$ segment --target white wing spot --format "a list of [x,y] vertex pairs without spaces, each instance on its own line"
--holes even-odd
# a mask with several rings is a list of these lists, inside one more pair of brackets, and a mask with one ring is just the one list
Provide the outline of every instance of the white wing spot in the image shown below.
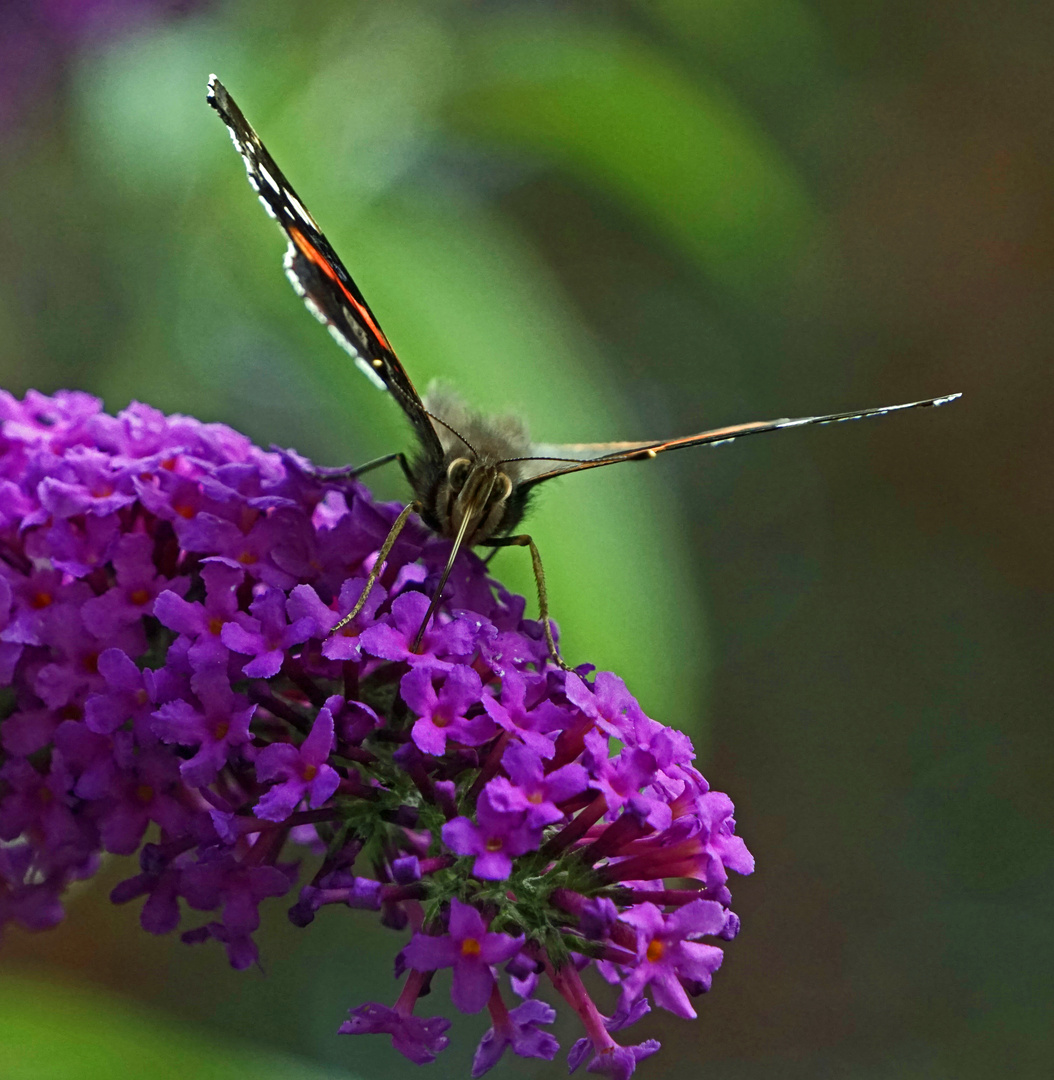
[[265,180],[277,194],[282,194],[281,189],[275,180],[265,168],[261,165],[258,165],[258,170]]
[[352,356],[360,367],[364,365],[361,355],[355,346],[341,331],[336,325],[323,317],[323,321],[325,321],[329,332],[334,339],[348,354]]
[[298,295],[302,297],[309,308],[321,321],[329,323],[314,303],[308,296],[293,267],[294,250],[290,244],[283,261],[286,275]]
[[321,309],[315,302],[301,287],[297,289],[304,300],[305,305],[311,314],[320,322],[328,326],[330,325],[329,320]]
[[300,218],[306,223],[317,229],[313,220],[306,210],[294,194],[287,189],[284,193],[288,201]]

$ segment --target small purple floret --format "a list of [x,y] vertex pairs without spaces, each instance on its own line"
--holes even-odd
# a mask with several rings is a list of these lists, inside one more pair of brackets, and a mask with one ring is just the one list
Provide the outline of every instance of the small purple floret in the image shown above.
[[515,937],[505,934],[488,932],[482,917],[476,909],[453,898],[451,902],[448,934],[435,936],[416,933],[403,952],[408,965],[415,970],[425,972],[447,967],[453,967],[452,1000],[459,1010],[468,1013],[477,1012],[485,1006],[495,981],[491,966],[509,959],[519,951],[525,940],[523,936]]

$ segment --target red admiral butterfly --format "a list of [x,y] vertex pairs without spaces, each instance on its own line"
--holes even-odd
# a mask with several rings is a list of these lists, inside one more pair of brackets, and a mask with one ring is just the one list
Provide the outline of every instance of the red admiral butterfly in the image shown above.
[[409,515],[414,511],[439,535],[454,541],[450,556],[414,646],[418,646],[438,603],[460,546],[529,546],[538,590],[541,620],[552,659],[563,667],[551,631],[543,570],[538,550],[529,534],[510,535],[523,518],[529,497],[536,485],[562,475],[626,461],[652,459],[662,452],[697,445],[726,443],[743,436],[801,426],[859,419],[913,408],[942,405],[959,397],[959,393],[909,403],[827,415],[740,424],[674,439],[590,444],[534,444],[521,423],[478,416],[450,393],[431,390],[421,398],[356,284],[291,186],[222,84],[214,75],[209,79],[207,99],[223,120],[246,167],[250,183],[267,212],[277,221],[290,242],[284,259],[287,276],[308,307],[371,380],[391,393],[409,419],[419,442],[418,454],[411,462],[400,452],[342,473],[348,477],[393,460],[399,462],[416,496],[395,521],[355,607],[334,629],[344,626],[360,611]]

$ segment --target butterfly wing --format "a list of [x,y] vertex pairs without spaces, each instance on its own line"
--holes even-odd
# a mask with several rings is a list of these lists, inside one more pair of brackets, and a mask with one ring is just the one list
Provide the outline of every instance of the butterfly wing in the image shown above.
[[939,406],[957,399],[961,394],[954,394],[901,404],[856,411],[798,418],[787,418],[741,424],[668,440],[587,444],[533,444],[531,457],[519,459],[521,480],[518,486],[525,489],[558,476],[626,461],[651,459],[664,452],[693,446],[723,444],[745,436],[803,426],[835,423],[885,415],[914,408]]
[[390,391],[412,424],[429,457],[442,457],[441,446],[419,395],[356,284],[236,103],[214,74],[209,78],[207,99],[226,125],[236,148],[244,160],[249,181],[269,215],[276,220],[290,241],[285,257],[286,274],[311,311],[375,384]]

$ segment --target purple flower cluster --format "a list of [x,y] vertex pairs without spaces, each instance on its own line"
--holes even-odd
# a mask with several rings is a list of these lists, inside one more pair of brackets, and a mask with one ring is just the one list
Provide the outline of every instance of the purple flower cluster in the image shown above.
[[[414,1016],[415,1005],[440,970],[450,968],[452,1003],[463,1012],[489,1011],[491,1023],[476,1052],[472,1076],[485,1073],[506,1051],[550,1060],[559,1047],[545,1027],[556,1015],[536,994],[544,978],[577,1012],[586,1033],[570,1050],[569,1064],[623,1079],[658,1043],[622,1046],[612,1037],[655,1005],[694,1018],[693,998],[706,991],[739,922],[729,907],[728,870],[749,874],[754,861],[734,831],[733,805],[695,770],[689,738],[647,717],[616,675],[563,671],[550,662],[540,624],[523,618],[524,600],[502,591],[471,552],[459,557],[442,605],[416,652],[412,645],[450,547],[413,523],[401,535],[365,608],[335,635],[331,631],[358,597],[399,507],[375,504],[361,483],[321,476],[292,453],[264,452],[230,429],[133,405],[114,418],[84,393],[0,395],[0,920],[39,930],[59,922],[66,886],[94,874],[102,853],[139,854],[139,871],[113,889],[116,904],[143,897],[141,924],[153,934],[174,931],[191,910],[209,914],[182,939],[220,941],[236,969],[254,964],[260,901],[299,890],[288,915],[303,927],[328,903],[379,911],[384,925],[410,935],[395,964],[404,986],[391,1007],[374,1002],[351,1010],[342,1033],[385,1033],[411,1061],[430,1062],[447,1044],[448,1020]],[[617,991],[610,1016],[599,1012],[579,974],[591,964]]]

